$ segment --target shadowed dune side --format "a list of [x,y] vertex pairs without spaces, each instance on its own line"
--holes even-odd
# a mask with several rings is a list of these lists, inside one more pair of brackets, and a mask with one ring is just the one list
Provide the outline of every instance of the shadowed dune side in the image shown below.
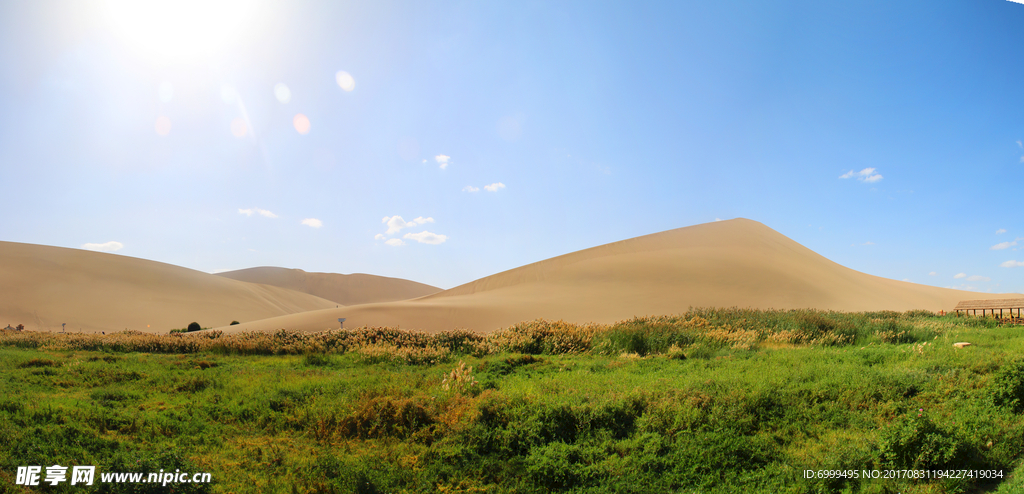
[[272,286],[246,283],[164,263],[123,256],[75,249],[0,241],[0,326],[23,324],[30,330],[61,330],[61,323],[67,323],[67,331],[99,332],[129,329],[153,332],[166,332],[173,328],[182,328],[194,320],[204,326],[228,325],[232,320],[248,321],[337,306],[333,302],[304,293]]
[[344,305],[350,305],[405,300],[441,292],[440,288],[408,280],[357,273],[347,275],[343,274],[306,272],[300,269],[291,269],[275,267],[258,267],[220,273],[217,276],[253,283],[258,283],[285,288],[313,295]]
[[[319,330],[338,327],[337,318],[346,318],[345,327],[390,326],[431,331],[459,328],[487,332],[522,321],[539,318],[560,319],[579,323],[590,322],[609,323],[637,316],[682,313],[690,307],[727,307],[791,309],[800,308],[851,311],[928,309],[934,311],[952,309],[959,300],[980,298],[978,293],[932,287],[873,276],[841,266],[754,220],[738,219],[686,227],[599,246],[523,266],[415,300],[364,305],[296,314],[235,326],[231,330],[274,330],[278,329]],[[992,298],[1020,297],[1014,294],[985,296]]]

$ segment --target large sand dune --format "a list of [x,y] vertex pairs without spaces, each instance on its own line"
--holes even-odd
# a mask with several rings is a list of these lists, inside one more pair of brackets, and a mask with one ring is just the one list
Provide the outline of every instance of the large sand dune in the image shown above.
[[241,281],[277,286],[310,294],[344,305],[353,305],[411,299],[440,292],[440,288],[408,280],[357,273],[347,275],[343,274],[308,272],[298,269],[290,269],[275,267],[257,267],[216,274],[220,276]]
[[129,329],[164,333],[173,328],[183,328],[194,320],[204,326],[228,325],[232,320],[248,321],[337,306],[334,302],[307,294],[277,287],[241,282],[163,263],[117,255],[74,249],[0,241],[0,326],[24,324],[28,330],[61,330],[61,323],[67,323],[67,330],[91,332]]
[[[981,298],[978,293],[932,287],[877,277],[846,268],[825,258],[756,221],[737,219],[687,227],[621,241],[560,256],[497,274],[435,294],[408,301],[370,304],[289,315],[221,329],[240,330],[319,330],[338,327],[337,318],[346,318],[345,327],[378,326],[382,325],[431,331],[458,328],[487,332],[522,321],[538,318],[607,323],[635,316],[682,313],[690,307],[809,308],[849,311],[926,309],[935,311],[952,309],[960,300]],[[985,296],[989,298],[1020,297],[1010,294]]]

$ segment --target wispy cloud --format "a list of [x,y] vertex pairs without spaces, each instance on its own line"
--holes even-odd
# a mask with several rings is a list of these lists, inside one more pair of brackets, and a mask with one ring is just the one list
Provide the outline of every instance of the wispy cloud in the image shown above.
[[474,193],[472,192],[478,192],[480,189],[471,185],[468,185],[462,189],[462,191]]
[[419,217],[407,222],[400,216],[396,216],[384,217],[381,222],[387,224],[388,227],[387,234],[391,234],[396,233],[403,229],[427,223],[433,223],[434,219],[431,217],[425,218]]
[[882,180],[883,176],[877,173],[875,168],[865,168],[858,172],[852,170],[838,177],[841,179],[847,179],[856,177],[859,180],[868,183],[873,183]]
[[1024,267],[1024,261],[1023,261],[1010,260],[1000,264],[1001,267],[1007,267],[1005,268],[1016,267]]
[[1016,142],[1021,149],[1024,149],[1024,144],[1021,140],[1017,140]]
[[995,232],[998,236],[998,234],[1002,234],[1007,232],[1007,230],[1005,229],[1000,228]]
[[440,169],[445,170],[448,165],[450,160],[450,156],[439,154],[434,157],[435,161],[439,164]]
[[86,243],[80,246],[83,249],[100,252],[114,252],[119,250],[123,248],[123,244],[119,242],[115,241],[111,241],[104,243]]
[[312,218],[308,218],[301,221],[301,224],[309,226],[313,228],[318,228],[322,227],[322,221],[318,219]]
[[489,185],[484,186],[484,189],[490,192],[495,192],[506,187],[503,183],[499,182],[495,183],[493,183]]
[[991,278],[982,276],[980,275],[973,275],[968,277],[967,278],[968,281],[991,281]]
[[932,271],[927,274],[930,276],[936,276],[938,272]]
[[960,279],[965,278],[968,276],[964,273],[959,273],[955,275],[954,274],[954,279]]
[[378,234],[374,236],[375,240],[385,240],[388,238],[383,234]]
[[401,239],[395,238],[393,238],[386,241],[385,244],[391,246],[399,246],[404,245],[404,243]]
[[875,245],[875,243],[868,241],[869,242],[865,242],[862,244],[861,245],[869,246],[870,245]]
[[990,247],[990,250],[1002,250],[1006,249],[1010,247],[1017,246],[1019,241],[1024,240],[1024,237],[1019,237],[1012,241],[1001,242]]
[[435,245],[443,243],[447,240],[447,236],[436,234],[428,231],[424,231],[419,233],[408,233],[403,236],[403,238],[417,241],[417,242]]
[[249,209],[239,209],[238,212],[247,216],[251,216],[255,213],[268,218],[277,218],[278,216],[270,211],[258,208],[251,208]]

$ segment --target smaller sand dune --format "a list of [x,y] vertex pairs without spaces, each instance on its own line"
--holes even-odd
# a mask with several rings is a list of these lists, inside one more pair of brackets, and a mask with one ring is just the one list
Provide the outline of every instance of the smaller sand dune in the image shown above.
[[408,280],[359,273],[349,274],[322,273],[276,267],[258,267],[220,273],[217,276],[253,283],[259,283],[303,292],[344,305],[352,305],[405,300],[441,292],[440,288]]
[[132,257],[66,248],[0,241],[0,326],[24,324],[29,331],[60,331],[64,322],[68,331],[87,332],[135,330],[165,333],[171,329],[184,327],[194,321],[205,327],[227,325],[234,320],[243,322],[318,309],[335,308],[336,303],[305,293],[278,287],[237,281],[177,266]]

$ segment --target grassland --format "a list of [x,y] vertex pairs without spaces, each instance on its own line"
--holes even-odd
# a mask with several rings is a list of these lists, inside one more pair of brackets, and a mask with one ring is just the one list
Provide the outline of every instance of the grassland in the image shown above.
[[[432,336],[381,327],[308,334],[139,334],[91,335],[0,332],[0,492],[23,492],[14,483],[15,469],[23,465],[97,465],[100,471],[164,471],[212,472],[211,485],[107,484],[92,488],[62,485],[24,491],[87,492],[691,492],[1024,493],[1024,328],[990,319],[943,317],[924,312],[839,313],[808,311],[752,311],[694,310],[679,316],[640,318],[605,326],[533,321],[484,337],[457,330]],[[803,471],[894,469],[1002,470],[1002,479],[806,479]]]

